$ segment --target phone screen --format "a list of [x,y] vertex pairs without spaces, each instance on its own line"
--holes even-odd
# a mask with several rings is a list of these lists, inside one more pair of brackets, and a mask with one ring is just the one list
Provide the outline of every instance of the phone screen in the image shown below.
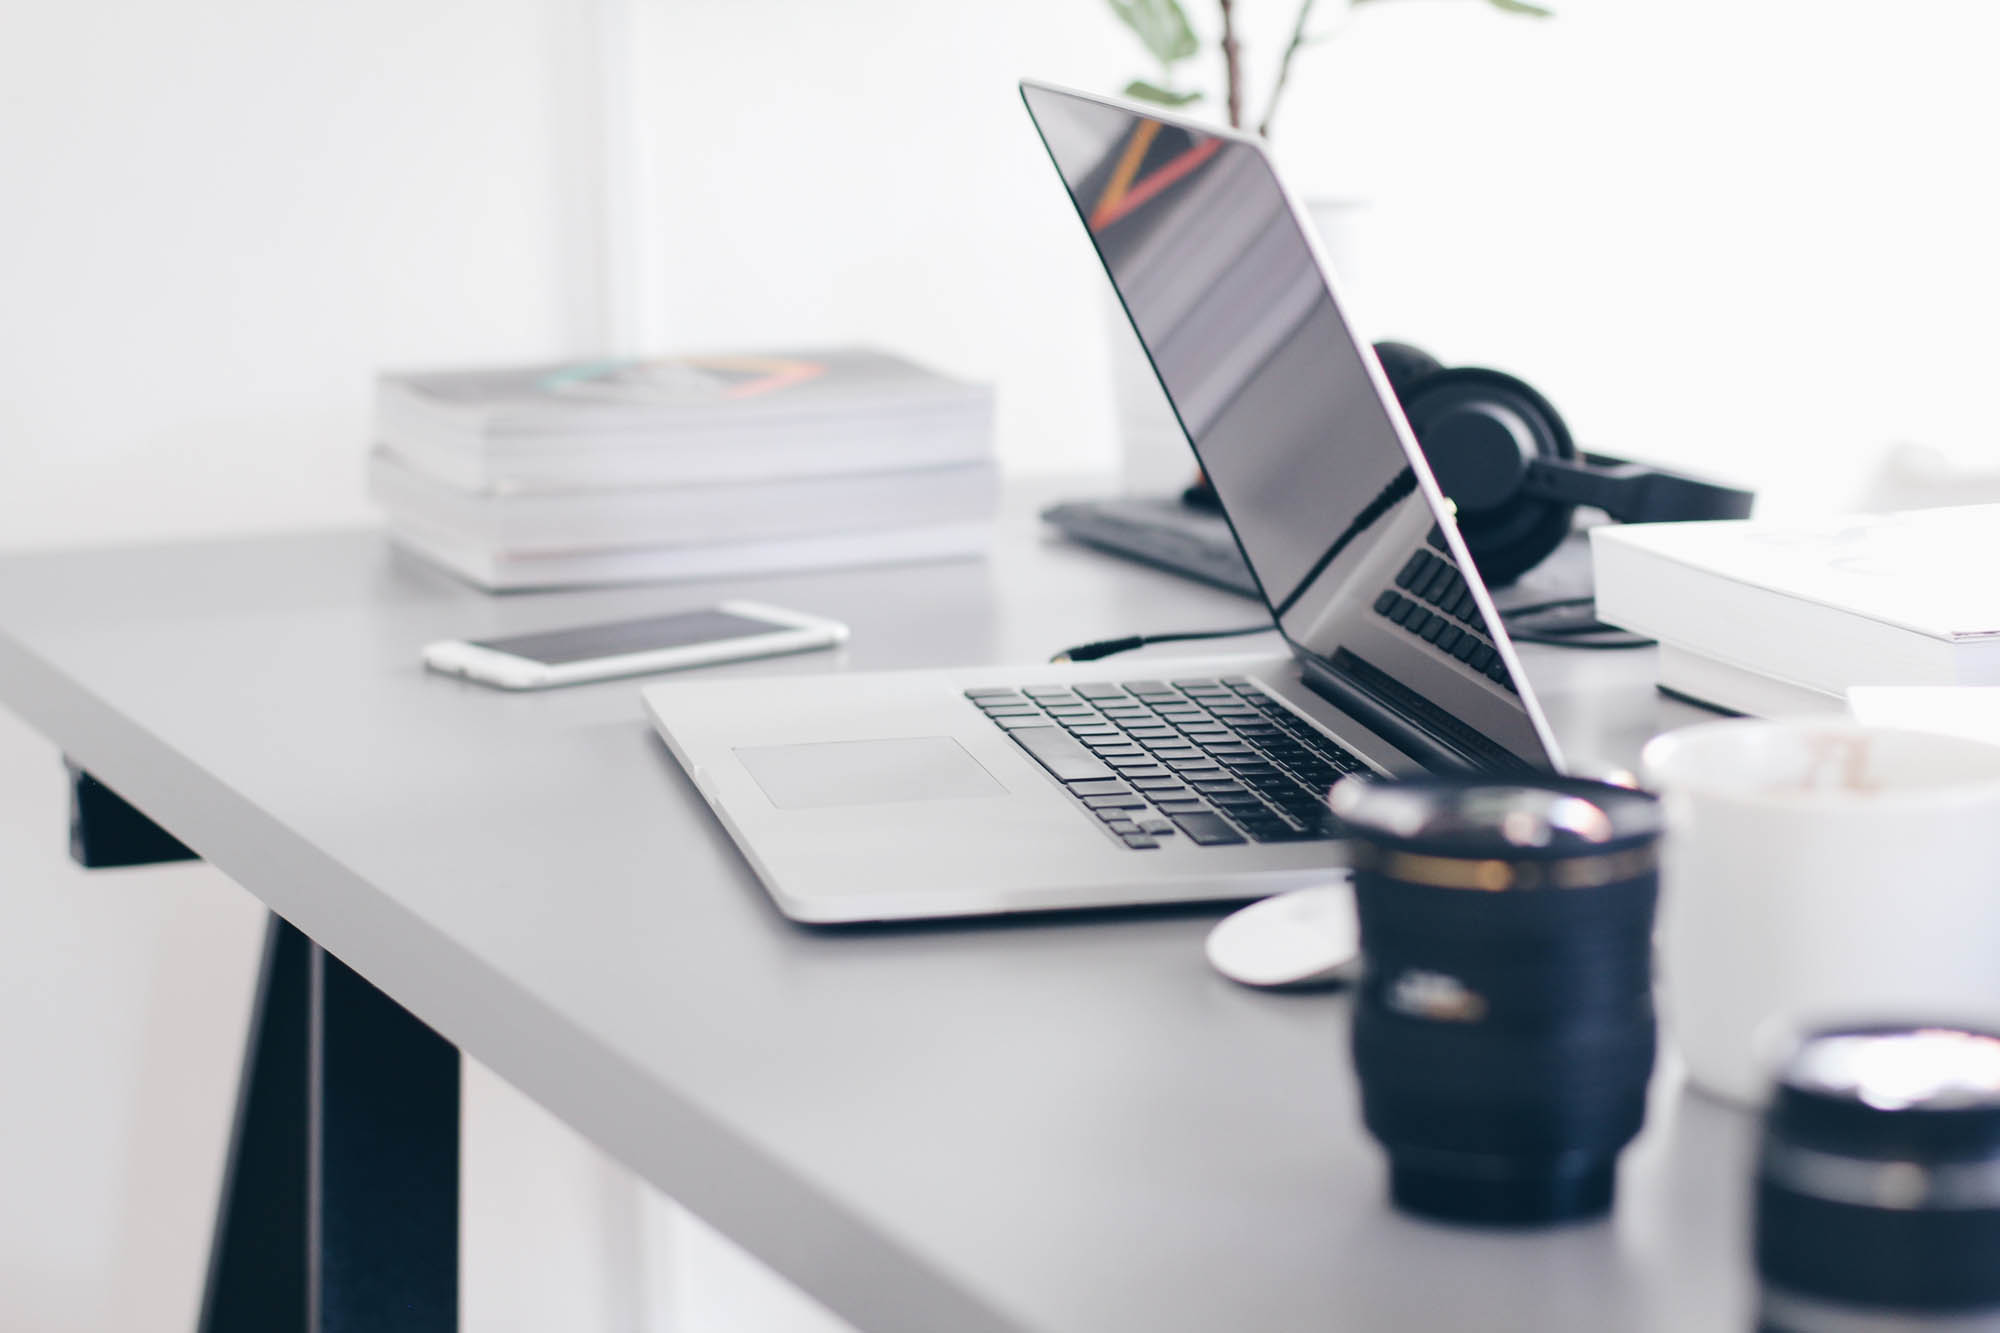
[[752,637],[795,627],[710,609],[496,639],[473,641],[475,646],[553,666],[643,652]]

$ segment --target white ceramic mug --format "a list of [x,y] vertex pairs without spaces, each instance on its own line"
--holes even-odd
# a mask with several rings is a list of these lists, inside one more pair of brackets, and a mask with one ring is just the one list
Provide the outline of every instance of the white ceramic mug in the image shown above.
[[1668,832],[1663,851],[1660,939],[1661,997],[1667,1029],[1698,1087],[1736,1102],[1757,1104],[1767,1097],[1771,1061],[1797,1036],[1813,1028],[1848,1022],[1921,1021],[2000,1025],[2000,747],[1957,737],[1871,727],[1836,719],[1769,721],[1742,719],[1698,725],[1654,739],[1643,754],[1647,781],[1665,800]]

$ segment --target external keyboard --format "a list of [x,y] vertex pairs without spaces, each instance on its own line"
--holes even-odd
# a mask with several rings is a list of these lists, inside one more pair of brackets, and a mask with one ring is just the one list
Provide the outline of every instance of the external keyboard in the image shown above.
[[1072,539],[1252,598],[1261,596],[1228,525],[1218,511],[1191,507],[1178,496],[1133,496],[1061,503],[1044,510],[1040,517]]
[[1154,849],[1176,836],[1200,846],[1328,840],[1334,836],[1324,794],[1342,775],[1371,772],[1359,757],[1327,738],[1243,676],[1214,679],[968,689],[965,696],[1051,774],[1113,836],[1131,849]]

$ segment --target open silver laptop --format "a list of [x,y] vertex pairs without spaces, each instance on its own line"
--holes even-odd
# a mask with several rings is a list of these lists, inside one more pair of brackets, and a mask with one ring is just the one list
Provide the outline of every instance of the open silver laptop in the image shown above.
[[1493,607],[1373,354],[1346,322],[1310,231],[1258,142],[1115,101],[1024,82],[1025,103],[1218,497],[1290,653],[1050,666],[663,683],[643,692],[657,727],[787,915],[806,922],[842,922],[1257,896],[1322,880],[1339,859],[1321,799],[1330,783],[1348,772],[1556,767],[1555,745]]

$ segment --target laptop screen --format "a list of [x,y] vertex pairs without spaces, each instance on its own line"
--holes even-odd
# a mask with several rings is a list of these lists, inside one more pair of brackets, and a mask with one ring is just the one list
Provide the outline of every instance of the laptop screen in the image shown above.
[[1372,355],[1349,330],[1268,158],[1255,145],[1075,94],[1024,83],[1026,103],[1280,627],[1318,685],[1335,684],[1335,698],[1367,722],[1384,710],[1428,742],[1419,758],[1484,767],[1550,766],[1546,732],[1514,684],[1502,638],[1440,529],[1429,476],[1376,377]]

